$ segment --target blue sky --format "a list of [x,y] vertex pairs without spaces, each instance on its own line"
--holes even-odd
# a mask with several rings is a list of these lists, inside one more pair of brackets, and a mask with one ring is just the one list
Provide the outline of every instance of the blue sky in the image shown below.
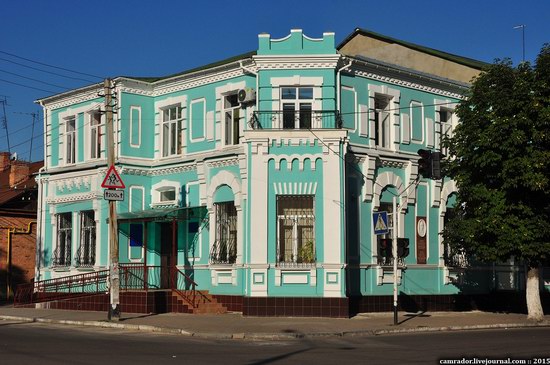
[[[411,1],[331,0],[307,1],[294,0],[264,1],[206,1],[200,2],[160,0],[156,1],[76,0],[22,0],[5,2],[2,7],[0,52],[0,98],[7,97],[6,113],[11,151],[18,153],[20,158],[29,160],[32,117],[26,113],[40,112],[34,132],[31,160],[42,159],[43,122],[40,108],[32,102],[38,98],[99,81],[103,78],[123,75],[140,76],[160,76],[177,72],[257,49],[257,34],[265,32],[277,38],[286,36],[292,28],[301,28],[307,36],[320,37],[324,31],[335,31],[338,44],[358,26],[396,38],[487,62],[507,57],[518,63],[522,57],[522,32],[513,27],[525,23],[526,60],[533,61],[544,43],[550,42],[550,1],[544,0]],[[86,73],[100,77],[84,76],[26,61],[13,55],[56,66]],[[0,125],[0,151],[7,151],[6,131]],[[22,65],[86,80],[77,80],[39,71]],[[0,106],[0,119],[4,112]]]

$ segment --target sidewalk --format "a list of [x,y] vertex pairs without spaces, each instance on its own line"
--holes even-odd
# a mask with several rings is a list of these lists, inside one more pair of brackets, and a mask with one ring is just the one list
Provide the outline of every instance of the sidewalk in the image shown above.
[[124,314],[119,322],[107,322],[107,313],[99,312],[18,308],[3,305],[0,309],[0,320],[18,321],[125,329],[130,330],[179,334],[204,338],[231,339],[284,339],[304,337],[326,336],[381,335],[382,334],[482,329],[530,327],[550,327],[550,316],[546,316],[545,321],[538,323],[528,321],[525,314],[510,314],[477,312],[453,312],[399,313],[399,326],[393,326],[393,313],[372,313],[362,314],[350,319],[295,317],[243,317],[239,312],[220,315],[196,315],[171,313],[163,314]]

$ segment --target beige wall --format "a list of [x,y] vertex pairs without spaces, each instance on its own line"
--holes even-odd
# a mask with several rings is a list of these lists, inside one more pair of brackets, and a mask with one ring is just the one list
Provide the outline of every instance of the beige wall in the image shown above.
[[362,56],[407,68],[449,79],[467,83],[471,82],[472,78],[479,74],[480,70],[451,61],[418,51],[406,47],[395,43],[390,43],[358,34],[339,50],[341,53],[351,56]]

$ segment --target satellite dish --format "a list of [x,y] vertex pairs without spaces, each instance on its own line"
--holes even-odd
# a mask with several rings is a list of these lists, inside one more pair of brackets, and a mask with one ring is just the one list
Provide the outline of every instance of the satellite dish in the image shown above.
[[18,157],[17,152],[15,152],[11,154],[10,157],[10,161],[17,161]]

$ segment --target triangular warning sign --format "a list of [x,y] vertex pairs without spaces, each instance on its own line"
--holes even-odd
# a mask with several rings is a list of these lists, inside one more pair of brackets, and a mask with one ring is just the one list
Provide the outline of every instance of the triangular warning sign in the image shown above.
[[113,165],[111,165],[100,187],[113,189],[120,188],[122,189],[126,187],[125,186],[120,176]]
[[384,231],[388,230],[387,226],[382,217],[382,214],[379,214],[378,217],[375,227],[375,231]]

